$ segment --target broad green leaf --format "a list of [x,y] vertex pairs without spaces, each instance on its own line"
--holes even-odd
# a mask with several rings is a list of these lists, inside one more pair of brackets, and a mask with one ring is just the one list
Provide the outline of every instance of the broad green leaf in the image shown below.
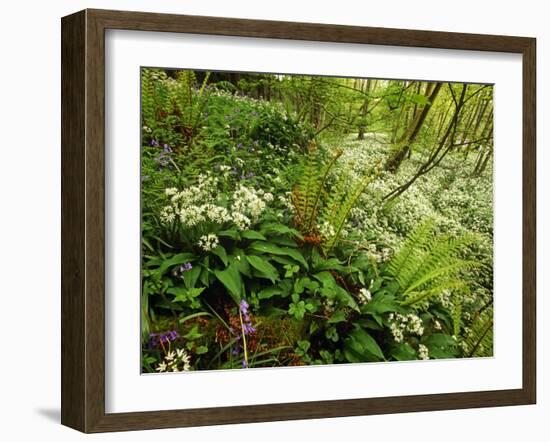
[[219,245],[212,249],[211,252],[212,253],[219,257],[224,265],[225,266],[229,265],[228,264],[228,259],[226,251],[222,246]]
[[243,296],[243,282],[241,276],[239,272],[235,266],[231,264],[224,271],[216,270],[215,269],[214,273],[216,277],[226,288],[236,304],[239,304]]
[[325,288],[333,288],[337,286],[336,280],[335,280],[333,275],[329,272],[327,271],[323,271],[313,275],[314,278],[320,281]]
[[188,253],[181,253],[176,255],[175,255],[168,259],[162,261],[157,271],[162,274],[174,266],[183,264],[187,262],[192,262],[195,258],[194,254]]
[[241,233],[241,237],[246,239],[255,240],[260,240],[265,241],[266,237],[259,232],[251,230],[248,230]]
[[274,296],[280,296],[285,297],[289,296],[292,289],[292,283],[288,280],[281,280],[277,285],[266,288],[260,291],[257,295],[259,299],[266,299],[270,298]]
[[267,242],[262,242],[256,241],[250,244],[249,249],[259,252],[268,254],[288,256],[292,258],[302,264],[304,268],[308,269],[308,265],[302,254],[296,249],[288,247],[281,247],[271,243]]
[[274,283],[279,279],[279,276],[276,268],[271,264],[270,264],[268,260],[256,255],[246,256],[246,259],[250,264],[253,267],[261,273],[261,275],[269,279]]
[[234,230],[230,229],[232,230],[227,230],[218,232],[217,235],[220,237],[228,237],[235,240],[239,240],[240,239],[240,235],[238,231],[236,230]]
[[198,266],[195,266],[191,269],[187,271],[183,272],[183,278],[185,286],[189,289],[194,288],[199,277],[201,273],[201,267],[197,265]]
[[230,257],[230,261],[232,266],[233,266],[242,274],[250,278],[252,277],[252,270],[243,252],[234,256]]
[[348,336],[344,344],[344,352],[347,358],[347,351],[353,359],[358,359],[363,362],[374,361],[381,361],[385,360],[384,355],[378,344],[371,335],[361,328],[356,327]]
[[295,229],[289,227],[283,224],[277,223],[265,223],[260,227],[260,231],[265,234],[274,233],[284,234],[288,234],[292,235],[296,237],[301,237],[301,234]]
[[392,347],[390,351],[390,354],[395,360],[400,361],[413,360],[417,359],[415,350],[406,342],[403,342],[399,344]]

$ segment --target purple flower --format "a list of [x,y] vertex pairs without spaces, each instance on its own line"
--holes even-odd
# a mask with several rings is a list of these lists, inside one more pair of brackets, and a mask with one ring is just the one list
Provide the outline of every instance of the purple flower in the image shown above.
[[156,162],[162,167],[164,166],[164,167],[168,165],[170,160],[169,156],[164,154],[164,152],[163,152],[157,156],[154,160]]
[[248,368],[248,364],[246,360],[244,358],[242,361],[242,366],[243,370],[244,368]]
[[239,305],[239,310],[240,308],[241,313],[246,314],[248,311],[249,306],[245,299],[242,299]]
[[256,328],[253,327],[247,323],[244,323],[243,325],[243,329],[245,333],[245,335],[253,334],[256,332]]
[[254,334],[256,331],[256,327],[255,329],[252,325],[251,320],[248,309],[249,307],[248,303],[244,299],[240,301],[239,308],[239,309],[243,319],[242,331],[246,335]]
[[191,270],[193,267],[191,263],[189,262],[187,262],[180,266],[179,270],[181,271],[179,272],[185,272]]
[[149,348],[160,346],[159,345],[175,341],[179,336],[178,332],[175,330],[165,332],[153,333],[149,333]]
[[241,149],[243,146],[243,144],[242,143],[238,143],[236,147],[237,149]]
[[166,153],[172,153],[173,151],[171,147],[167,144],[164,144],[163,147],[163,151]]
[[150,142],[151,147],[152,146],[157,146],[158,148],[159,144],[158,141],[154,139],[153,138]]

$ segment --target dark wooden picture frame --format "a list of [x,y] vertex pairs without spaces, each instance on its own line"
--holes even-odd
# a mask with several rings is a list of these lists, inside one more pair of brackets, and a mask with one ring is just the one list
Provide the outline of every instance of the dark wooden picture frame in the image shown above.
[[[331,417],[529,404],[536,402],[536,166],[536,40],[532,38],[302,23],[100,10],[84,10],[62,19],[62,379],[62,424],[84,432],[98,432]],[[291,403],[109,414],[105,412],[105,159],[105,29],[152,31],[298,40],[517,53],[522,55],[523,71],[523,302],[522,356],[523,382],[519,389]]]

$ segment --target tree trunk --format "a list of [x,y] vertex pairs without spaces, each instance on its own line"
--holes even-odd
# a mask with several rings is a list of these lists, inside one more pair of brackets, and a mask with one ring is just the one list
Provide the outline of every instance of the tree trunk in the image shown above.
[[366,118],[368,114],[370,97],[369,95],[371,88],[371,79],[367,79],[366,86],[366,97],[362,106],[360,110],[360,119],[358,127],[358,140],[364,140],[364,138],[366,127]]
[[428,114],[430,109],[434,102],[442,86],[442,82],[437,82],[433,88],[430,88],[430,94],[428,97],[428,103],[424,106],[422,110],[412,122],[399,141],[398,141],[397,146],[390,155],[390,157],[386,163],[385,168],[387,170],[395,173],[397,171],[403,160],[408,154],[412,144],[415,140]]
[[426,174],[440,163],[448,152],[450,151],[453,145],[462,110],[464,105],[466,92],[468,85],[464,83],[461,93],[460,98],[456,101],[454,114],[446,130],[437,147],[430,154],[426,162],[422,164],[414,175],[406,182],[384,196],[383,200],[387,200],[390,201],[398,197],[402,194],[420,177]]

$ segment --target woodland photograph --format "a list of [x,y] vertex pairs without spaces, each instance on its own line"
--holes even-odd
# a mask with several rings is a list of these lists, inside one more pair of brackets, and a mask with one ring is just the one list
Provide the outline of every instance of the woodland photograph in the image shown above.
[[401,361],[493,357],[493,84],[387,79],[141,68],[141,371],[152,373]]

